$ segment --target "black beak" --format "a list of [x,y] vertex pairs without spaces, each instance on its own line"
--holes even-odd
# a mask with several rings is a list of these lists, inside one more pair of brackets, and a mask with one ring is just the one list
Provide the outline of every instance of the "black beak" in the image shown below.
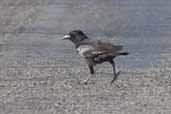
[[66,40],[71,38],[71,36],[69,35],[65,35],[63,38],[63,40]]

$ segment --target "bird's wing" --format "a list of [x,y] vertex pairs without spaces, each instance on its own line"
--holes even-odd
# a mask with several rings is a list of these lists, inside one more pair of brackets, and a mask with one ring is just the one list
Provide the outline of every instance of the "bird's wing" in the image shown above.
[[97,41],[96,45],[97,43],[97,48],[98,50],[102,50],[108,52],[117,52],[122,50],[123,48],[123,46],[118,45],[114,45],[110,43],[103,42],[99,41]]
[[113,55],[118,54],[116,53],[122,50],[122,46],[115,46],[109,43],[105,43],[100,41],[95,41],[93,42],[85,42],[80,45],[77,49],[77,50],[81,56],[83,56],[87,58],[88,57],[96,57],[100,55],[106,54],[109,55]]

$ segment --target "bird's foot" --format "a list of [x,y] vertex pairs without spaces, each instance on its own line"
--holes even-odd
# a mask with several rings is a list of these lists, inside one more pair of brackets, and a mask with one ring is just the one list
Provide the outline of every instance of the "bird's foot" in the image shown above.
[[88,84],[88,80],[85,80],[84,79],[83,84],[87,85]]
[[122,71],[118,71],[114,76],[113,80],[111,81],[110,85],[112,85],[116,79],[117,79],[121,72]]
[[84,80],[83,84],[87,85],[89,80],[90,79],[92,75],[90,76],[85,80]]

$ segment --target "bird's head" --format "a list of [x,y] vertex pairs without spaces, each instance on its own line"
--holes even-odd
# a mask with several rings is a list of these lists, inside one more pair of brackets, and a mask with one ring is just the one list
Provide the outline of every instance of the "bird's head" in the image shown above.
[[73,42],[75,44],[77,44],[84,40],[88,38],[81,30],[74,30],[72,31],[68,34],[63,37],[63,40],[69,40]]

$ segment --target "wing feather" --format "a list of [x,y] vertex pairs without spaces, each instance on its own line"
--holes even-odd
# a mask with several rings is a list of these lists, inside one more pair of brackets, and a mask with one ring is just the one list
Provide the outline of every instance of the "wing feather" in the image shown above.
[[80,44],[77,48],[77,50],[80,55],[86,57],[84,58],[92,57],[94,58],[99,56],[101,55],[105,56],[109,55],[112,56],[112,55],[114,56],[120,51],[123,49],[123,46],[118,45],[114,45],[110,43],[107,43],[99,41],[95,41],[93,42],[84,42]]

